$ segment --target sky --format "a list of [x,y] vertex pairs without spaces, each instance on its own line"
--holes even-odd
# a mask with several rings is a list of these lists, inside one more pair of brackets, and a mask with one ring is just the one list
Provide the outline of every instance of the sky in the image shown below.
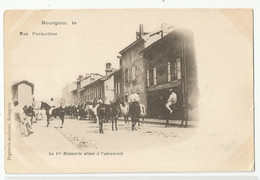
[[[12,82],[22,80],[27,80],[35,84],[35,92],[34,96],[36,100],[47,100],[53,97],[61,97],[61,91],[63,87],[75,80],[80,75],[84,75],[87,73],[96,73],[105,74],[105,63],[111,62],[113,68],[119,68],[119,61],[117,57],[120,51],[134,41],[136,37],[135,33],[139,28],[139,24],[143,24],[145,32],[153,31],[159,28],[163,22],[177,27],[186,27],[193,30],[195,39],[196,53],[198,57],[198,61],[206,61],[211,55],[217,53],[219,37],[213,36],[216,32],[220,35],[226,36],[226,30],[231,28],[238,27],[234,32],[240,34],[247,31],[242,28],[245,26],[234,24],[236,21],[229,22],[234,16],[216,11],[208,11],[203,12],[188,10],[128,10],[92,10],[56,11],[52,10],[46,11],[27,11],[7,12],[5,15],[5,23],[7,37],[5,40],[7,50],[5,51],[6,57],[5,65],[10,67],[8,76]],[[20,36],[18,32],[28,32],[29,34],[33,32],[58,32],[57,36]],[[54,22],[64,21],[69,25],[41,25],[41,21]],[[77,22],[76,26],[71,24],[72,21]],[[202,45],[204,48],[197,48]],[[204,51],[208,48],[208,53]]]

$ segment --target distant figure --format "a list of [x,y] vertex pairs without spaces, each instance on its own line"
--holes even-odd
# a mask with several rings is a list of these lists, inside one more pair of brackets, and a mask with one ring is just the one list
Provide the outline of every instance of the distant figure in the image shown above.
[[166,115],[166,127],[168,127],[169,123],[169,118],[172,116],[173,110],[171,109],[172,105],[176,104],[177,100],[177,96],[173,91],[172,89],[169,90],[170,94],[170,95],[167,101],[166,106],[166,107],[168,111]]

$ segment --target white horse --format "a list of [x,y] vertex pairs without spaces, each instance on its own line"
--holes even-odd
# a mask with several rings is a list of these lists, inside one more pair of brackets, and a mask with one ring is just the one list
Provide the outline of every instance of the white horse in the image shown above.
[[124,105],[120,104],[120,109],[125,121],[125,123],[130,123],[128,122],[129,112],[129,106],[126,102],[122,102],[124,103]]
[[140,118],[142,118],[142,124],[144,121],[144,115],[145,117],[146,111],[145,113],[146,109],[145,106],[142,104],[140,104]]
[[93,113],[92,117],[96,122],[98,126],[99,120],[98,122],[97,109],[99,105],[98,103],[94,108],[94,105],[87,105],[85,109],[85,111],[88,111]]

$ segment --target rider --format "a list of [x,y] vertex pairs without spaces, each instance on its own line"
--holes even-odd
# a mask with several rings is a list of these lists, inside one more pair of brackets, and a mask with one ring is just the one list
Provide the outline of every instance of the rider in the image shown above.
[[49,104],[51,107],[50,111],[49,109],[49,114],[52,114],[52,110],[54,109],[56,105],[55,106],[54,98],[51,98],[51,100]]
[[168,99],[166,104],[166,108],[169,110],[166,118],[166,127],[168,126],[169,122],[169,116],[173,113],[173,109],[172,111],[171,106],[175,104],[177,101],[177,96],[173,91],[171,88],[169,91],[171,93]]
[[[140,96],[139,95],[135,90],[133,90],[131,95],[129,97],[129,113],[130,115],[134,113],[136,113],[140,114]],[[132,129],[133,131],[135,129],[136,131],[135,127],[135,123],[137,123],[132,121]],[[139,111],[139,112],[132,112],[134,111]]]

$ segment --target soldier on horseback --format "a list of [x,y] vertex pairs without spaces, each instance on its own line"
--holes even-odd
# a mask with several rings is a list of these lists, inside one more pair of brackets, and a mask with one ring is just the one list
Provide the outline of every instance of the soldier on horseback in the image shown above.
[[139,120],[140,110],[140,97],[138,93],[135,92],[137,91],[133,91],[131,95],[129,97],[129,114],[131,118],[132,124],[132,131],[137,130],[136,128],[136,124]]
[[166,128],[169,124],[169,120],[170,116],[172,116],[173,111],[172,109],[172,105],[176,104],[177,100],[177,96],[173,91],[171,88],[169,91],[171,93],[166,104],[166,107],[168,111],[167,110],[166,121]]

